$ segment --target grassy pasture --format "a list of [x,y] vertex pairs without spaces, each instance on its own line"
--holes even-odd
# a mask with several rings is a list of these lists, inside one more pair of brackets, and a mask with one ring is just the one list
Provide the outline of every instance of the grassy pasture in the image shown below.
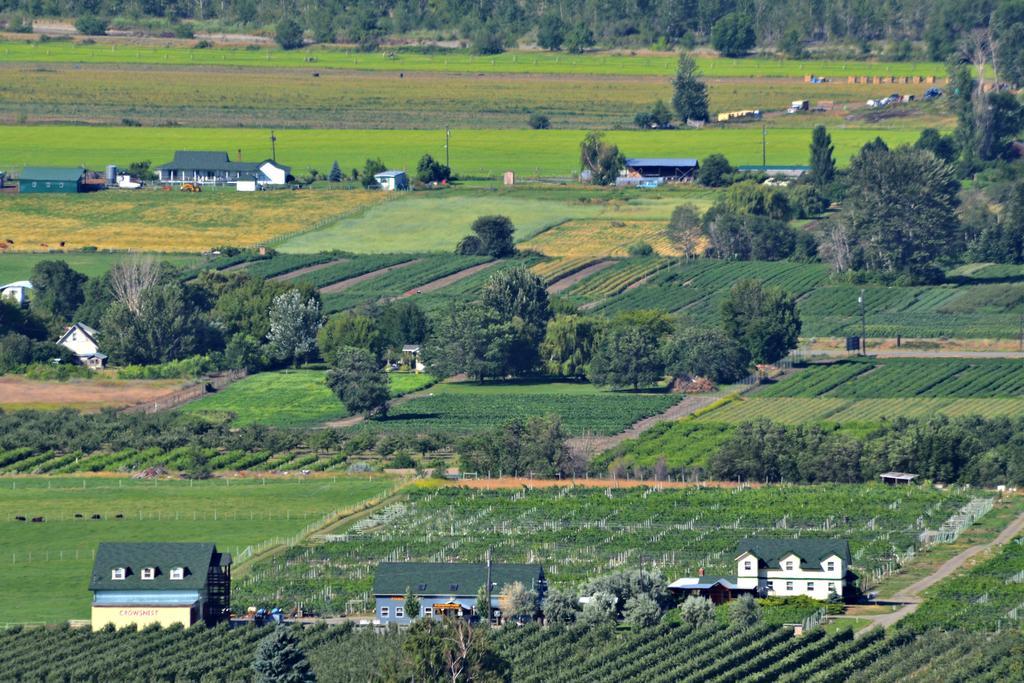
[[[672,88],[666,75],[527,74],[413,71],[323,70],[316,79],[306,70],[201,66],[45,64],[8,62],[0,66],[0,121],[30,123],[86,122],[92,124],[119,124],[128,117],[152,127],[173,121],[180,125],[213,126],[404,129],[455,128],[526,128],[530,113],[547,115],[555,128],[631,128],[634,114],[660,98],[669,102]],[[709,78],[710,107],[713,112],[757,108],[764,111],[783,110],[795,99],[831,100],[838,106],[863,107],[865,99],[885,97],[895,89],[920,96],[928,85],[850,84],[843,82],[808,85],[798,78]],[[805,127],[808,114],[777,121],[776,125]]]
[[[697,203],[710,204],[710,191],[667,191],[651,195],[618,193],[609,197],[597,192],[568,193],[544,190],[481,191],[469,189],[452,191],[406,195],[395,201],[384,202],[318,230],[287,239],[278,244],[280,251],[305,253],[333,249],[362,253],[394,253],[416,251],[451,251],[462,237],[470,233],[471,223],[480,216],[498,214],[508,216],[516,227],[516,239],[526,247],[549,253],[545,248],[551,239],[558,240],[563,251],[565,239],[575,240],[574,230],[566,237],[559,237],[565,230],[561,224],[574,219],[598,221],[598,227],[636,218],[658,221],[643,228],[649,233],[657,231],[667,220],[676,205],[693,197]],[[638,241],[628,238],[629,231],[639,226],[622,224],[601,241],[605,245],[622,245]],[[606,246],[599,246],[593,255],[602,255]],[[591,238],[601,231],[588,228]]]
[[227,190],[207,191],[198,194],[173,191],[140,190],[60,195],[0,195],[0,239],[13,239],[12,251],[40,249],[44,245],[56,246],[62,240],[70,249],[93,246],[103,249],[130,249],[148,251],[201,252],[220,245],[252,245],[308,228],[319,221],[355,211],[383,200],[383,194],[363,191],[323,191],[239,193]]
[[[289,371],[259,373],[245,378],[216,393],[185,405],[180,410],[188,413],[213,416],[230,413],[234,415],[232,424],[239,426],[257,424],[274,427],[307,427],[348,416],[346,409],[324,382],[325,372],[316,370],[295,370]],[[433,378],[425,374],[394,373],[389,376],[392,396],[399,396],[423,388],[433,382]]]
[[[0,164],[12,172],[26,165],[57,165],[82,164],[97,170],[111,163],[126,166],[135,160],[150,159],[155,165],[170,160],[175,149],[242,150],[247,158],[269,156],[269,136],[266,131],[236,128],[155,128],[55,126],[0,126],[0,138],[4,141]],[[456,129],[451,136],[451,166],[461,176],[498,177],[503,171],[512,170],[522,177],[570,176],[578,171],[578,146],[585,133],[581,130],[526,130]],[[443,130],[278,130],[277,157],[300,173],[312,166],[326,173],[335,159],[346,169],[363,166],[365,159],[381,157],[390,168],[414,169],[424,152],[445,159]],[[725,154],[736,165],[761,163],[761,131],[759,127],[661,131],[610,131],[606,136],[629,156],[690,156],[701,158],[716,152]],[[879,135],[891,146],[914,142],[920,134],[918,129],[831,129],[837,163],[844,167],[863,144]],[[766,142],[769,164],[806,164],[809,156],[810,129],[769,128]]]
[[[54,478],[21,478],[0,480],[0,555],[5,569],[0,573],[0,589],[6,597],[0,608],[0,622],[55,622],[88,617],[91,596],[87,588],[94,550],[101,541],[214,541],[224,551],[236,554],[242,549],[277,537],[288,537],[332,511],[344,509],[385,492],[393,482],[383,475],[296,480],[137,481],[119,478],[64,479]],[[15,521],[15,515],[47,518],[43,525]],[[90,520],[91,514],[101,514],[102,520]]]
[[[600,52],[580,55],[512,50],[499,55],[478,56],[464,50],[429,54],[398,50],[370,54],[323,46],[287,51],[275,48],[254,50],[235,47],[219,47],[197,50],[185,47],[126,45],[113,40],[102,40],[92,45],[64,42],[42,44],[34,41],[9,41],[0,43],[0,59],[12,62],[66,62],[84,64],[124,64],[201,65],[315,69],[345,69],[399,71],[442,71],[480,73],[580,73],[618,75],[673,75],[678,59],[678,52],[643,52],[639,54]],[[734,59],[709,56],[697,56],[698,65],[708,77],[777,77],[800,78],[808,74],[844,79],[850,75],[895,76],[945,76],[944,64],[932,62],[882,62],[748,58]]]
[[[72,268],[90,277],[101,276],[128,255],[124,253],[112,252],[63,252],[29,253],[15,252],[11,253],[0,253],[0,284],[22,279],[28,279],[35,264],[45,260],[60,260],[65,262]],[[195,263],[196,259],[195,255],[171,254],[158,254],[156,258],[184,268]],[[5,207],[0,200],[0,212]]]

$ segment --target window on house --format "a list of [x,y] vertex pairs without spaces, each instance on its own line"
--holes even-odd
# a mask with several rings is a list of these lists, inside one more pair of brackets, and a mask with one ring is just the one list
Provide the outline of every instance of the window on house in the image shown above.
[[381,607],[380,610],[380,617],[383,618],[387,618],[389,615],[389,608],[387,607]]
[[124,580],[126,576],[126,569],[122,567],[112,569],[112,580]]
[[770,591],[774,590],[774,583],[771,579],[766,582],[767,589]]
[[751,563],[749,560],[744,562],[744,570],[746,571],[750,571],[751,569]]
[[790,592],[793,591],[793,582],[791,581],[787,581],[786,584],[786,591]]
[[835,567],[835,565],[834,561],[828,561],[826,566],[828,571],[834,571]]
[[424,608],[423,609],[423,613],[428,616],[432,615],[433,611],[432,607],[426,607]]
[[814,586],[813,582],[807,582],[807,591],[809,592],[813,592],[814,588]]
[[786,561],[785,565],[785,569],[788,570],[792,570],[793,568],[793,562],[791,561]]
[[156,572],[155,568],[151,567],[147,567],[142,569],[141,576],[142,580],[152,580],[155,578]]
[[828,589],[830,594],[835,593],[837,592],[835,588],[835,583],[829,581],[828,585]]
[[184,580],[184,567],[176,567],[171,569],[170,574],[170,580]]
[[404,608],[402,607],[396,607],[395,611],[395,615],[397,618],[401,618],[405,616],[404,613]]

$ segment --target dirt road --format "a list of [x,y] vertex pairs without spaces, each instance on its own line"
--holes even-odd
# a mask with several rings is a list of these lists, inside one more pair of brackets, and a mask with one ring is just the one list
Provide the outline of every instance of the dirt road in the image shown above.
[[615,260],[605,260],[597,262],[557,280],[547,287],[548,294],[554,294],[562,292],[590,276],[615,264]]
[[322,294],[331,294],[341,292],[357,284],[365,281],[374,279],[394,270],[410,266],[422,260],[423,259],[415,259],[383,268],[361,275],[353,277],[322,287],[319,291]]
[[498,263],[497,261],[490,261],[488,262],[476,265],[416,287],[401,294],[398,298],[405,298],[420,294],[429,293],[441,289],[461,280],[465,279],[481,271],[492,267]]

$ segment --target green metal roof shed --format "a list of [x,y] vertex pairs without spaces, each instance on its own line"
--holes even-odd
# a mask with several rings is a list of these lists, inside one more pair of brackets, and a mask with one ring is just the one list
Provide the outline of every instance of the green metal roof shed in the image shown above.
[[19,193],[74,193],[81,192],[84,181],[85,169],[81,167],[25,167],[19,176]]

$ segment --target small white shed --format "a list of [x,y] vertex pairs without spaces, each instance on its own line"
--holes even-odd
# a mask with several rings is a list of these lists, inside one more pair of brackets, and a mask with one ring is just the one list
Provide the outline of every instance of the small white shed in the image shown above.
[[380,173],[375,174],[374,178],[382,190],[388,191],[405,190],[409,190],[409,180],[405,171],[385,171]]
[[31,282],[26,280],[22,280],[3,285],[0,289],[0,299],[10,302],[22,307],[28,305],[28,291],[33,288]]

